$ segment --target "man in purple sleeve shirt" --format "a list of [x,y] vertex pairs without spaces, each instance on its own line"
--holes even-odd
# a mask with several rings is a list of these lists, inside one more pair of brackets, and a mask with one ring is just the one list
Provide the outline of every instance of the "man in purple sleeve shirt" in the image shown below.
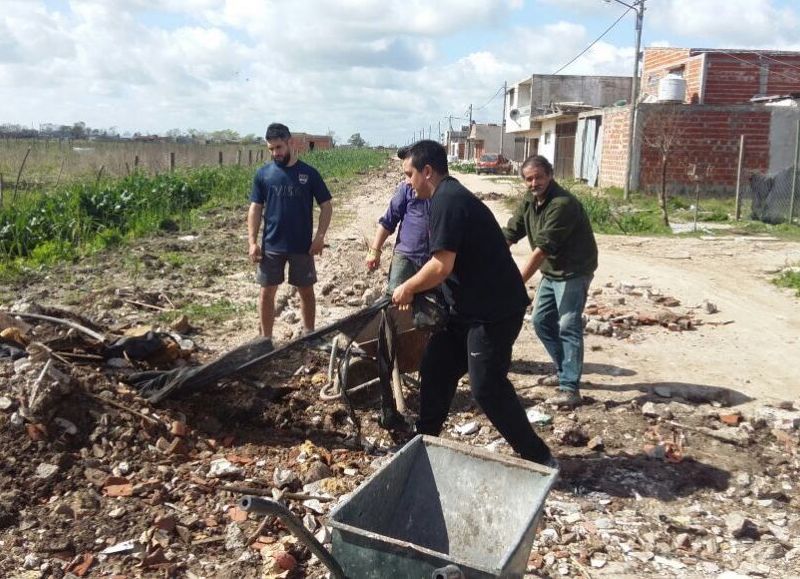
[[[396,189],[385,214],[379,219],[375,235],[368,252],[366,263],[368,270],[373,271],[379,266],[382,247],[388,237],[399,227],[389,277],[388,294],[390,295],[396,287],[415,274],[430,258],[429,243],[429,200],[418,198],[410,185],[404,181]],[[404,147],[399,150],[397,154],[400,159],[404,159],[408,150]]]

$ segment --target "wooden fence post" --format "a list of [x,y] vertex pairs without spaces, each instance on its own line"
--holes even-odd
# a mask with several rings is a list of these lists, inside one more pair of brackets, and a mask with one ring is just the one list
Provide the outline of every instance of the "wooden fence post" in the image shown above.
[[223,151],[220,150],[218,153],[218,162],[219,166],[223,166]]
[[138,153],[134,158],[134,170],[138,169],[140,159]]
[[248,149],[248,165],[251,166],[252,166],[253,162],[253,153],[252,149]]
[[28,157],[31,152],[31,147],[28,147],[25,155],[21,164],[17,177],[15,185],[14,192],[12,200],[12,203],[16,203],[18,191],[19,184],[24,167]]
[[175,168],[175,162],[176,158],[175,156],[175,152],[170,152],[169,157],[169,167],[170,173],[174,172]]
[[241,165],[242,154],[242,150],[240,149],[239,149],[237,151],[237,159],[236,163],[238,167],[239,166]]
[[745,135],[743,133],[740,137],[740,141],[738,162],[737,169],[736,191],[735,198],[735,219],[736,221],[740,220],[741,212],[741,182],[743,162]]

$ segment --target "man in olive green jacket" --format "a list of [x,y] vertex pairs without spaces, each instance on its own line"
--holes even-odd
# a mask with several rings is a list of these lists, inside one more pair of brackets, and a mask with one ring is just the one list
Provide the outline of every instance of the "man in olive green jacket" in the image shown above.
[[543,276],[537,290],[533,318],[533,328],[552,359],[557,371],[559,393],[545,401],[556,406],[573,407],[581,403],[579,389],[583,363],[584,348],[582,314],[591,281],[597,266],[597,247],[589,219],[579,199],[559,186],[553,178],[553,167],[545,157],[537,155],[528,158],[522,165],[521,172],[528,189],[503,232],[510,246],[526,236],[534,252],[520,270],[525,283],[539,270]]

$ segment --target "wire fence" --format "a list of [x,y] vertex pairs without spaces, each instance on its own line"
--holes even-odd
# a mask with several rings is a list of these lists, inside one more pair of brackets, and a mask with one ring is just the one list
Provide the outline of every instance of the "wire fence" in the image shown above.
[[800,210],[800,177],[797,164],[785,168],[772,175],[752,173],[742,194],[743,199],[741,217],[760,221],[771,224],[788,223],[797,221]]
[[60,139],[0,139],[0,203],[29,191],[48,190],[75,179],[99,179],[106,176],[119,177],[127,175],[136,170],[157,174],[181,168],[224,165],[257,165],[265,160],[265,146],[222,143],[205,144],[162,141],[93,141]]

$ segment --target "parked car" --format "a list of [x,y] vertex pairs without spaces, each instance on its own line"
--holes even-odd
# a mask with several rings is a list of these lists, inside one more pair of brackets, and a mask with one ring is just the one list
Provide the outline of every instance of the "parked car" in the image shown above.
[[513,170],[513,165],[511,161],[499,154],[483,154],[476,165],[476,173],[510,174]]

